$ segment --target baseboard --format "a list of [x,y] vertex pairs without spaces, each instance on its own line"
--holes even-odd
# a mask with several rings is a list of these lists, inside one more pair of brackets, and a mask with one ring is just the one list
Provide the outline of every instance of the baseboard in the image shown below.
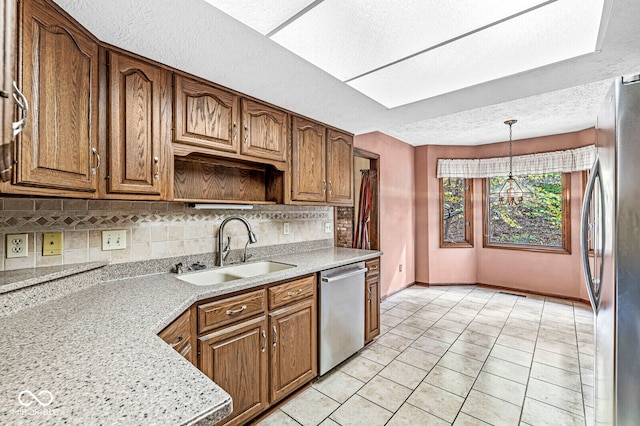
[[575,302],[590,304],[589,300],[585,299],[542,292],[537,292],[524,289],[518,289],[510,287],[484,283],[434,283],[418,282],[418,281],[413,284],[417,286],[427,287],[450,286],[461,286],[470,285],[508,292],[513,294],[532,295],[544,297],[548,297]]
[[401,291],[411,287],[417,283],[413,282],[409,284],[399,289],[398,289],[391,293],[381,296],[381,302]]
[[483,283],[477,283],[476,286],[483,287],[503,291],[505,291],[516,294],[528,295],[532,295],[546,297],[550,297],[558,299],[565,300],[573,302],[579,302],[583,303],[590,304],[589,300],[573,297],[543,292],[538,292],[522,289],[516,289],[511,287],[501,286],[491,284]]

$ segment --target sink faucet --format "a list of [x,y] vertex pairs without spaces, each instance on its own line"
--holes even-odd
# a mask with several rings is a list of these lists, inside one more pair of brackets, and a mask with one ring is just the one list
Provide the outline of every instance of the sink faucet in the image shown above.
[[[228,238],[226,247],[223,247],[223,242],[224,240],[223,233],[225,225],[230,221],[234,220],[238,220],[244,223],[248,231],[248,243],[252,244],[257,242],[257,239],[251,228],[251,226],[248,221],[244,218],[240,216],[230,216],[222,221],[219,229],[218,240],[218,266],[223,266],[226,258],[230,251],[230,237]],[[245,247],[245,261],[246,259],[246,245]]]

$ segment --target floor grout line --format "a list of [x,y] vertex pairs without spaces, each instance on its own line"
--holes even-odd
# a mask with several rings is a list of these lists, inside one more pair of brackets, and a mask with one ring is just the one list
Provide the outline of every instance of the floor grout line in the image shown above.
[[[545,297],[528,300],[540,300],[530,307],[525,304],[519,304],[519,300],[526,300],[526,296],[522,299],[509,300],[507,304],[495,296],[502,296],[506,293],[498,292],[492,292],[491,297],[487,298],[472,294],[479,289],[475,286],[469,291],[460,292],[458,286],[452,286],[444,290],[445,287],[439,287],[437,295],[429,299],[420,299],[417,303],[415,297],[406,296],[402,298],[404,291],[396,294],[391,299],[395,298],[398,302],[392,302],[388,299],[394,305],[380,314],[384,314],[404,303],[410,303],[421,306],[417,310],[398,308],[412,313],[408,316],[402,317],[395,317],[392,313],[388,316],[401,320],[393,326],[385,326],[386,330],[373,342],[383,348],[392,350],[398,353],[392,353],[393,357],[387,360],[384,354],[380,355],[384,359],[384,363],[368,358],[365,353],[371,346],[370,344],[343,365],[358,357],[383,367],[367,380],[363,381],[359,378],[340,369],[342,373],[363,383],[357,390],[346,399],[344,403],[337,401],[330,396],[312,386],[315,391],[335,402],[339,405],[323,418],[322,422],[329,420],[338,423],[330,417],[356,396],[392,414],[385,424],[391,421],[399,411],[407,404],[419,410],[444,421],[449,421],[408,401],[416,391],[425,383],[447,393],[463,399],[462,403],[452,422],[453,424],[462,413],[479,421],[486,422],[474,415],[461,411],[473,391],[494,398],[502,403],[518,407],[520,411],[518,419],[521,423],[527,398],[549,405],[575,416],[576,413],[529,396],[528,392],[534,363],[563,370],[575,375],[575,371],[567,370],[561,367],[534,360],[537,350],[544,350],[538,347],[543,325],[545,325],[553,331],[557,331],[553,325],[549,326],[549,322],[556,323],[558,328],[564,328],[566,324],[562,321],[558,322],[545,317],[545,309],[563,311],[565,307],[551,306],[552,303],[558,305],[558,302]],[[511,361],[495,357],[495,359],[528,369],[526,384],[512,379],[513,376],[508,377],[484,370],[496,346],[503,346],[512,350],[519,350],[532,356],[528,367]],[[373,401],[360,393],[367,385],[373,381],[377,376],[410,390],[409,394],[402,401],[395,410],[388,409]],[[502,398],[490,394],[482,390],[474,389],[483,371],[486,374],[524,386],[524,392],[521,404],[515,404]],[[514,342],[509,344],[497,343],[501,336],[518,339],[528,340],[521,337],[502,333],[511,320],[516,324],[520,321],[535,321],[526,317],[537,317],[536,333],[532,352],[524,351],[518,348]],[[437,366],[452,372],[473,378],[473,382],[464,397],[440,386],[426,381],[429,376]],[[379,374],[395,361],[409,365],[426,373],[414,389],[391,378]],[[483,362],[475,377],[440,364],[443,358],[450,353],[466,359]],[[582,419],[586,421],[586,408],[582,372],[582,362],[580,358],[580,342],[578,338],[578,331],[575,304],[563,305],[571,307],[571,318],[574,336],[576,340],[575,349],[576,350],[582,407]],[[409,348],[423,352],[432,356],[438,357],[429,370],[419,367],[408,360],[398,359]],[[421,334],[414,338],[403,334],[394,333],[393,330],[412,318],[420,319],[431,323]],[[499,330],[496,337],[485,333],[488,338],[493,340],[490,346],[460,339],[466,331],[480,334],[484,333],[475,330],[483,326],[489,326]],[[482,360],[450,350],[458,342],[468,345],[473,345],[488,350],[487,355]],[[422,336],[447,345],[446,351],[441,355],[413,346]],[[435,321],[415,315],[430,305],[438,306],[437,313],[440,317]],[[389,340],[396,338],[399,343],[405,339],[411,342],[407,345],[388,346],[394,342],[383,343],[378,340],[386,335],[391,336]],[[444,317],[451,314],[471,318],[468,322],[450,319]],[[576,392],[575,389],[540,379],[535,379],[569,391]],[[553,338],[544,337],[543,340],[561,343],[566,343],[557,337]],[[458,329],[453,323],[460,324],[461,332],[442,327],[448,325],[453,328]],[[455,339],[450,343],[446,337],[447,333],[456,334]],[[426,335],[430,330],[439,330],[440,336]],[[457,307],[467,309],[456,314],[454,310]],[[298,424],[301,424],[296,419],[284,412],[284,414]],[[546,351],[556,355],[565,356],[565,354],[553,351]],[[488,313],[492,310],[502,313],[494,316]],[[486,322],[476,320],[481,316],[487,317]],[[414,325],[404,324],[413,329],[423,329]],[[466,314],[471,310],[476,311],[473,316]],[[448,321],[452,324],[443,323],[438,324],[442,320]],[[474,330],[467,329],[474,323]],[[480,293],[487,293],[487,289],[482,289]],[[511,326],[528,330],[517,325]],[[511,316],[516,312],[522,315]],[[465,300],[469,297],[473,297],[473,300]],[[454,303],[450,306],[445,306],[437,302],[447,305]],[[425,291],[432,289],[427,287]],[[434,296],[433,292],[428,295]],[[485,309],[489,310],[482,314]],[[469,307],[469,303],[474,305]],[[403,347],[402,351],[398,347]],[[493,301],[494,303],[487,307]]]

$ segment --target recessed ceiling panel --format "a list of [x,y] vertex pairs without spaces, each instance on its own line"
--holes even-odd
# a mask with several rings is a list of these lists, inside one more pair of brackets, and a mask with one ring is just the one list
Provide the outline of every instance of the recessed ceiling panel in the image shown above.
[[602,5],[601,1],[562,0],[535,10],[422,54],[354,80],[348,84],[385,106],[391,108],[424,99],[568,59],[594,51]]
[[273,30],[290,18],[313,2],[313,0],[260,0],[256,1],[252,0],[205,0],[205,1],[239,21],[261,33],[266,34]]
[[379,0],[326,0],[272,36],[272,39],[294,53],[343,81],[347,80],[429,48],[540,4],[544,0],[519,0],[515,1],[495,0],[457,0],[453,1],[431,0],[405,0],[401,1]]

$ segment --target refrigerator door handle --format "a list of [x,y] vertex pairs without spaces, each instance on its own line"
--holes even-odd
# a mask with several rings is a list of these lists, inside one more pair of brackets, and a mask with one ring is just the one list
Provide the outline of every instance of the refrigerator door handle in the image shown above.
[[[580,235],[582,264],[588,293],[593,309],[597,314],[599,305],[599,298],[594,290],[595,280],[591,272],[589,261],[589,237],[591,225],[589,223],[589,216],[594,199],[594,192],[596,181],[599,177],[600,171],[600,167],[599,156],[596,159],[590,173],[585,192],[581,215],[581,228]],[[600,249],[594,247],[594,251]]]

